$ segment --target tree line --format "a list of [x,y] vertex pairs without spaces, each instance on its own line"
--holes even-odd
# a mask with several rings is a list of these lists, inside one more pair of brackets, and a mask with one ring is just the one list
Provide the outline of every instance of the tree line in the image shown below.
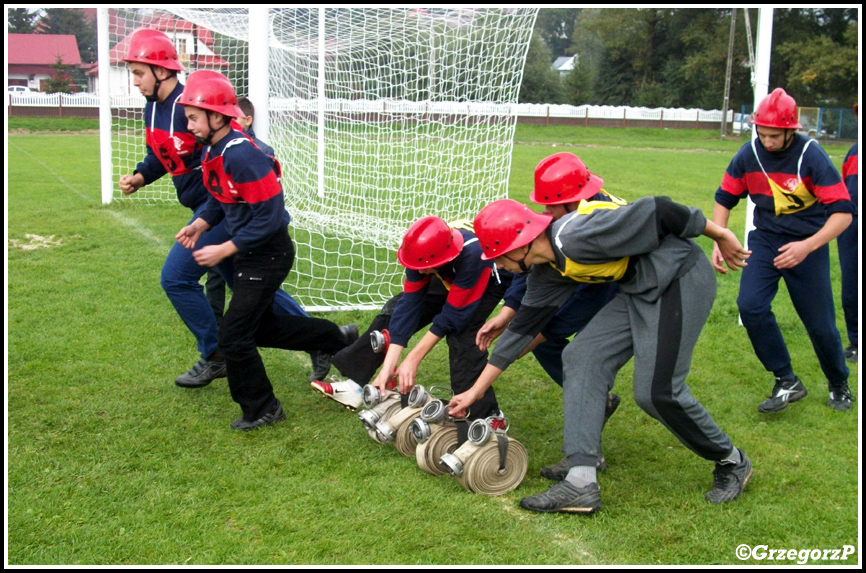
[[[523,103],[553,103],[720,109],[723,103],[732,15],[732,9],[610,8],[540,8],[527,55],[519,99]],[[856,8],[780,8],[774,9],[770,88],[783,87],[804,107],[850,107],[856,100],[858,91],[858,12]],[[96,57],[96,28],[80,9],[49,8],[34,12],[21,8],[7,10],[7,29],[11,33],[75,34],[83,62],[94,62]],[[736,16],[729,107],[738,109],[741,104],[751,105],[753,101],[744,9],[736,9]],[[556,57],[576,55],[574,71],[563,77],[550,68]],[[758,23],[758,9],[748,9],[754,39]],[[434,76],[413,65],[408,69],[420,78]],[[453,81],[465,86],[467,78],[442,78],[438,81]],[[84,79],[81,70],[71,70],[78,84]],[[490,70],[473,70],[464,73],[485,74]],[[378,78],[375,69],[369,81]]]
[[[732,9],[679,9],[557,8],[539,10],[526,64],[520,95],[520,102],[722,109],[731,25]],[[774,9],[770,88],[783,87],[795,97],[800,106],[849,107],[856,103],[858,90],[858,13],[856,8],[817,9],[813,8]],[[741,104],[751,105],[753,100],[744,9],[736,9],[736,17],[729,106],[738,109]],[[562,78],[550,66],[556,57],[576,55],[574,70]],[[758,9],[748,9],[754,45],[758,24]]]

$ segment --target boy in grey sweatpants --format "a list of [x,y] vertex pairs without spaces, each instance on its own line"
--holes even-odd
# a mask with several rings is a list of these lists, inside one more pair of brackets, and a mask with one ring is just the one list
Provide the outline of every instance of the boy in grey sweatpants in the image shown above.
[[716,291],[714,271],[706,256],[690,238],[703,234],[719,243],[729,268],[740,269],[749,254],[731,232],[707,220],[698,209],[681,206],[663,197],[648,197],[622,207],[579,210],[555,222],[513,200],[499,200],[485,207],[475,218],[475,229],[486,258],[507,270],[529,272],[522,306],[497,345],[484,372],[470,391],[452,398],[452,414],[459,414],[514,361],[580,282],[617,281],[621,292],[603,308],[564,350],[564,449],[571,466],[567,477],[539,495],[523,498],[521,507],[542,512],[593,513],[602,507],[595,469],[606,401],[617,373],[630,358],[635,357],[634,394],[638,405],[672,432],[688,449],[716,464],[714,486],[705,498],[716,504],[738,498],[753,472],[750,460],[715,423],[685,383],[697,339],[712,306]]

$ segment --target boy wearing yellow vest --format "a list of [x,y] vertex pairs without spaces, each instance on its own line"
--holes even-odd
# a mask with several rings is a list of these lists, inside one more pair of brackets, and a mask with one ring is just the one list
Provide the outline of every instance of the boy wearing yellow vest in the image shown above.
[[730,502],[742,493],[752,473],[751,462],[710,417],[685,384],[695,344],[712,306],[717,286],[711,264],[691,238],[703,234],[717,241],[730,268],[739,269],[749,254],[730,231],[711,223],[697,208],[688,208],[663,197],[644,197],[627,206],[588,205],[556,221],[508,198],[491,203],[477,214],[474,225],[485,259],[493,259],[499,268],[528,273],[527,290],[520,309],[498,343],[478,381],[470,390],[451,399],[452,413],[459,414],[475,400],[528,345],[581,282],[612,281],[619,283],[620,293],[594,316],[563,352],[564,451],[571,467],[566,477],[540,494],[522,499],[522,508],[540,512],[594,513],[602,507],[596,471],[605,405],[619,370],[634,357],[634,393],[636,403],[696,454],[715,463],[714,486],[705,498],[712,503]]

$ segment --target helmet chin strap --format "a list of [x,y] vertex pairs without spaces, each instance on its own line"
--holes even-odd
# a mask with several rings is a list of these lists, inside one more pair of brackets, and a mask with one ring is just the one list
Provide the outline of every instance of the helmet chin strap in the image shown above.
[[209,134],[205,137],[196,137],[196,142],[207,146],[211,146],[212,142],[213,136],[225,127],[230,127],[230,123],[227,123],[217,129],[214,129],[211,124],[212,113],[216,113],[209,110],[204,110],[208,120]]
[[145,95],[145,99],[149,102],[154,102],[154,103],[159,101],[158,92],[162,82],[156,75],[154,66],[152,64],[148,64],[155,80],[153,92],[151,95]]
[[529,273],[531,267],[526,265],[525,260],[531,250],[532,245],[535,239],[528,244],[528,249],[525,255],[519,260],[510,259],[512,258],[506,256],[507,259],[517,264],[521,270],[520,274],[523,275]]
[[[786,130],[786,133],[782,150],[787,149],[793,141],[794,137],[794,130]],[[789,133],[791,135],[790,140],[788,137]]]

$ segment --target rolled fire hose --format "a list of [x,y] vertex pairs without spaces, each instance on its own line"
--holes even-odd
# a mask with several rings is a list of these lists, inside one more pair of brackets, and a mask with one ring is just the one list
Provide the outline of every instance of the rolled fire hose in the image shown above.
[[409,407],[417,408],[417,412],[414,412],[398,424],[396,417],[391,424],[397,427],[394,444],[396,449],[403,455],[407,457],[411,457],[415,455],[418,443],[412,428],[412,423],[419,418],[422,410],[424,406],[434,399],[433,392],[436,388],[432,386],[429,393],[421,386],[416,385],[410,394],[409,399]]
[[501,417],[491,417],[484,420],[475,420],[470,426],[468,432],[468,440],[454,452],[443,455],[440,461],[440,466],[453,476],[457,477],[464,489],[487,495],[501,495],[517,487],[525,476],[528,466],[528,457],[522,444],[506,436],[509,425],[506,419]]
[[412,421],[410,428],[417,442],[415,455],[417,463],[422,470],[433,475],[443,475],[447,472],[437,463],[443,454],[453,452],[457,446],[457,422],[447,414],[448,407],[442,399],[432,399],[425,405],[419,417]]
[[[397,393],[394,400],[390,400],[387,402],[388,406],[381,415],[380,420],[386,420],[399,412],[402,408],[399,397]],[[376,442],[384,445],[386,442],[381,441],[374,424],[372,428],[367,429],[369,436]]]
[[401,410],[400,394],[396,392],[387,392],[382,396],[376,388],[368,384],[364,388],[363,398],[367,409],[360,411],[357,415],[367,429],[368,433],[373,440],[379,443],[383,443],[377,434],[376,429],[376,424],[389,418]]
[[444,454],[454,452],[457,448],[457,427],[454,421],[446,421],[442,423],[431,425],[429,438],[424,442],[417,445],[416,450],[416,461],[422,470],[433,475],[446,475],[446,471],[437,463]]
[[[456,479],[466,490],[485,495],[495,496],[502,495],[514,489],[521,483],[527,472],[528,466],[528,455],[524,447],[520,442],[502,434],[497,434],[495,438],[480,447],[464,464],[462,475]],[[503,439],[507,445],[507,451],[503,459],[499,443]]]
[[[408,433],[408,427],[414,419],[419,416],[423,408],[432,398],[423,386],[416,385],[409,394],[407,407],[394,414],[386,420],[382,420],[377,423],[375,427],[379,443],[395,443],[400,428],[405,425]],[[400,453],[407,456],[414,454],[414,444],[408,453],[403,450],[399,447],[397,448]]]

